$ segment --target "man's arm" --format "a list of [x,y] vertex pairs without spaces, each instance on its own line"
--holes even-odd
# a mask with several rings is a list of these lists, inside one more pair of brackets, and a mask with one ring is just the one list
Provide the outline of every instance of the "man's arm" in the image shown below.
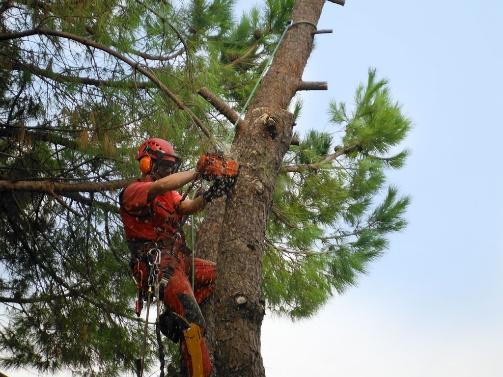
[[150,201],[157,196],[169,191],[177,190],[181,187],[197,178],[198,174],[195,170],[189,170],[191,171],[178,172],[152,182],[148,191],[148,201]]

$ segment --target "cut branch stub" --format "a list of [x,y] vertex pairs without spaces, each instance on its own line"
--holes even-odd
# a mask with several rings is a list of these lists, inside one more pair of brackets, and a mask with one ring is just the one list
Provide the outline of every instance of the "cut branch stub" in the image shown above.
[[299,146],[300,144],[300,140],[298,136],[299,135],[296,135],[292,136],[292,137],[290,145],[294,145]]
[[321,30],[317,30],[311,33],[312,35],[321,34],[328,34],[333,33],[333,30],[331,29],[319,29]]
[[272,117],[268,117],[265,123],[264,124],[265,129],[272,139],[274,139],[276,138],[278,134],[277,127],[277,121]]
[[298,86],[297,91],[312,90],[328,90],[328,83],[326,82],[309,82],[301,81],[299,85]]
[[327,0],[330,2],[343,6],[345,5],[345,0]]

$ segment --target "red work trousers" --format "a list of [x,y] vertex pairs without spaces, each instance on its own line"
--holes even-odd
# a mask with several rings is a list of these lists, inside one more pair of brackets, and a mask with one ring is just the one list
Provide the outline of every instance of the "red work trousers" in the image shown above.
[[[192,259],[181,252],[170,252],[161,248],[160,267],[160,274],[159,278],[166,282],[160,293],[167,309],[177,314],[183,318],[189,323],[196,323],[204,334],[205,326],[205,322],[199,306],[213,291],[215,287],[216,275],[216,268],[215,263],[207,260],[196,258]],[[205,377],[211,373],[212,367],[206,342],[201,338],[201,351],[203,359],[203,371]],[[141,260],[133,266],[133,273],[135,277],[143,276],[148,277],[148,269],[146,261]],[[181,339],[181,349],[186,369],[189,371],[189,375],[192,376],[192,365],[183,336]],[[194,274],[194,291],[191,282],[192,278],[192,269]],[[142,279],[145,285],[147,279]]]

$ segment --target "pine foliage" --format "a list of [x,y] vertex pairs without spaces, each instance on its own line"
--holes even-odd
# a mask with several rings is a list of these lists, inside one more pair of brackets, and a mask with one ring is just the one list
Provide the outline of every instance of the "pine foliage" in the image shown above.
[[[298,147],[292,147],[285,159],[288,166],[294,166],[298,171],[283,173],[278,179],[268,231],[268,252],[264,261],[264,288],[271,309],[295,318],[313,315],[335,292],[342,293],[350,286],[355,285],[359,274],[366,272],[367,264],[379,256],[387,246],[386,235],[390,232],[400,231],[407,225],[403,216],[409,201],[408,197],[399,197],[397,189],[386,185],[385,172],[386,168],[401,168],[406,155],[405,151],[389,155],[403,139],[410,127],[410,122],[402,113],[399,106],[391,100],[386,80],[377,81],[375,70],[370,70],[367,83],[358,87],[355,98],[354,110],[349,114],[344,103],[333,102],[330,107],[330,116],[335,129],[333,133],[312,131],[307,134]],[[338,140],[334,140],[333,134],[344,135]]]

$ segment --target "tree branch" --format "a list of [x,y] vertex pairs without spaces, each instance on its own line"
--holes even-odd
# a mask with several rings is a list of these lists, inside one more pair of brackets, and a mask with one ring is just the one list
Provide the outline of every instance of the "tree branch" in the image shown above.
[[173,92],[162,82],[156,77],[152,71],[129,58],[114,50],[93,40],[82,37],[68,32],[52,30],[43,28],[36,28],[20,32],[8,33],[0,33],[0,41],[15,39],[33,35],[39,35],[54,36],[69,39],[82,44],[96,48],[109,54],[122,61],[148,78],[170,99],[174,102],[179,109],[185,111],[196,126],[198,126],[208,139],[216,146],[216,142],[208,129],[200,119],[179,99],[177,95]]
[[19,62],[14,62],[10,68],[21,71],[26,70],[38,76],[42,76],[61,83],[76,83],[100,87],[102,86],[109,87],[129,89],[145,89],[154,87],[154,85],[150,82],[121,81],[107,80],[103,80],[85,77],[66,75],[49,70],[41,68],[31,64],[27,64]]
[[119,208],[110,203],[93,200],[84,196],[83,196],[76,192],[63,192],[60,194],[68,198],[89,206],[94,206],[99,207],[109,212],[118,213],[119,213]]
[[224,116],[233,124],[243,122],[239,118],[238,113],[229,106],[226,102],[221,99],[207,88],[203,87],[198,92],[199,95],[205,99],[217,110]]
[[313,35],[324,34],[328,34],[333,33],[333,30],[331,29],[320,29],[318,30],[317,30],[311,33]]
[[345,5],[345,0],[327,0],[330,2],[343,6]]
[[78,149],[79,147],[77,143],[73,140],[68,139],[59,135],[41,131],[29,131],[21,127],[19,128],[12,128],[3,124],[0,124],[0,137],[13,138],[23,139],[27,136],[34,140],[49,142],[67,147],[73,149]]
[[83,217],[83,215],[72,208],[57,194],[53,192],[50,192],[49,195],[53,197],[58,203],[72,213],[78,217]]
[[61,298],[75,296],[69,293],[68,294],[54,295],[44,295],[28,297],[10,297],[0,296],[0,303],[8,303],[25,304],[41,302],[48,302],[57,299]]
[[297,91],[301,91],[320,90],[328,90],[328,86],[327,82],[309,82],[301,81],[297,87]]
[[[0,9],[0,15],[10,8],[13,7],[13,4],[11,4],[11,1],[7,0],[9,1],[3,1],[1,6]],[[0,376],[1,377],[1,374]]]
[[[161,20],[161,21],[169,26],[177,36],[184,47],[185,53],[186,51],[187,58],[189,58],[189,51],[187,43],[184,38],[180,31],[165,18],[156,11],[141,1],[140,0],[136,0],[137,3],[141,5]],[[177,52],[181,53],[182,49]]]
[[146,60],[150,60],[165,61],[173,59],[179,56],[183,53],[184,49],[180,48],[175,52],[171,54],[166,56],[158,55],[153,55],[143,52],[135,50],[131,51],[136,55],[141,57]]
[[106,182],[95,182],[73,183],[66,183],[44,180],[46,181],[20,181],[0,180],[0,191],[27,191],[40,192],[49,194],[53,192],[57,192],[61,193],[66,192],[96,192],[117,190],[125,187],[133,181],[132,179],[125,179]]
[[257,40],[245,53],[229,63],[224,66],[227,67],[231,67],[239,64],[244,60],[250,56],[251,54],[255,52],[260,44],[260,40]]
[[34,35],[39,33],[34,32],[35,29],[29,29],[31,30],[27,30],[19,32],[14,32],[0,33],[0,41],[23,38],[24,37]]
[[286,165],[281,167],[281,172],[301,172],[309,170],[316,171],[322,169],[324,164],[328,163],[334,160],[343,155],[359,150],[360,146],[357,144],[337,149],[333,154],[328,155],[321,161],[317,163],[308,164]]

